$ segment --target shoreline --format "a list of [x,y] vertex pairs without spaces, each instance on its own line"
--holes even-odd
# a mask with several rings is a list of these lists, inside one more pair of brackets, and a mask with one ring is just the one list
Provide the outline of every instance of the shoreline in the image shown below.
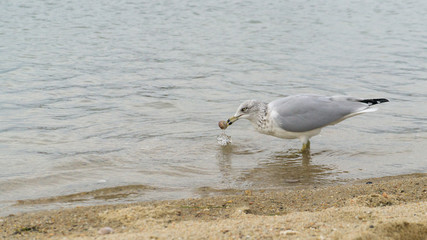
[[63,239],[189,239],[258,239],[262,238],[313,239],[427,239],[427,173],[413,174],[360,180],[338,185],[315,187],[303,187],[281,191],[243,190],[233,195],[222,195],[193,199],[142,202],[127,204],[103,205],[34,212],[0,217],[1,239]]

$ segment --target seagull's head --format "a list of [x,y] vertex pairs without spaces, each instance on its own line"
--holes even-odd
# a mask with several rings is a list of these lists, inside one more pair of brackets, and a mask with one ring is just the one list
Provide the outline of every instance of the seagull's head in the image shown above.
[[251,120],[256,120],[258,115],[259,109],[260,111],[261,102],[260,102],[256,100],[247,100],[241,104],[238,108],[236,112],[232,117],[227,120],[227,126],[231,125],[233,123],[239,119],[247,119],[253,121]]

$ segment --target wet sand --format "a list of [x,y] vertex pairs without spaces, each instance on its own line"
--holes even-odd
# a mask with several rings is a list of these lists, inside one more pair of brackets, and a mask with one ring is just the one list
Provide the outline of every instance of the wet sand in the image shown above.
[[[218,196],[196,199],[190,199],[85,207],[11,215],[0,219],[0,235],[2,239],[174,239],[427,239],[427,174],[413,174],[407,175],[361,180],[346,184],[332,186],[300,188],[284,191],[227,191]],[[104,227],[112,228],[100,231]],[[208,192],[215,189],[204,189]]]

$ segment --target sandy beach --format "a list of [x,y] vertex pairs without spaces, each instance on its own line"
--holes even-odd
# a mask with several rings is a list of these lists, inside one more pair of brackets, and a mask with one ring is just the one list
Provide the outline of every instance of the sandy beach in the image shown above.
[[246,190],[207,198],[166,201],[142,202],[138,203],[84,207],[11,215],[0,218],[1,239],[173,239],[427,239],[427,174],[412,174],[399,176],[360,180],[346,184],[330,186],[301,188],[284,191],[258,191]]

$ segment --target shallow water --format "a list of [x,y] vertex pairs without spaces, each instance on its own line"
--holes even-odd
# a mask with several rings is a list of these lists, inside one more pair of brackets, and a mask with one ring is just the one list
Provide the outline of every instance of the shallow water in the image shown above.
[[[427,1],[393,2],[357,1],[337,4],[333,1],[198,1],[110,1],[84,2],[79,0],[63,2],[39,1],[5,1],[0,4],[0,215],[36,209],[68,206],[201,196],[200,189],[279,189],[302,185],[328,184],[353,179],[427,171],[426,157],[427,47]],[[284,140],[258,134],[247,121],[238,121],[225,131],[233,140],[232,145],[220,146],[216,138],[221,132],[216,123],[231,116],[244,99],[271,101],[279,97],[299,93],[310,93],[331,95],[342,94],[368,98],[386,97],[392,102],[381,105],[378,112],[355,117],[323,130],[322,134],[313,138],[310,155],[299,154],[300,143],[295,140]],[[92,193],[103,188],[113,197],[95,197]],[[59,201],[42,201],[64,195]],[[76,201],[73,194],[85,195]],[[25,201],[42,198],[38,202]],[[145,186],[123,188],[119,186]]]

